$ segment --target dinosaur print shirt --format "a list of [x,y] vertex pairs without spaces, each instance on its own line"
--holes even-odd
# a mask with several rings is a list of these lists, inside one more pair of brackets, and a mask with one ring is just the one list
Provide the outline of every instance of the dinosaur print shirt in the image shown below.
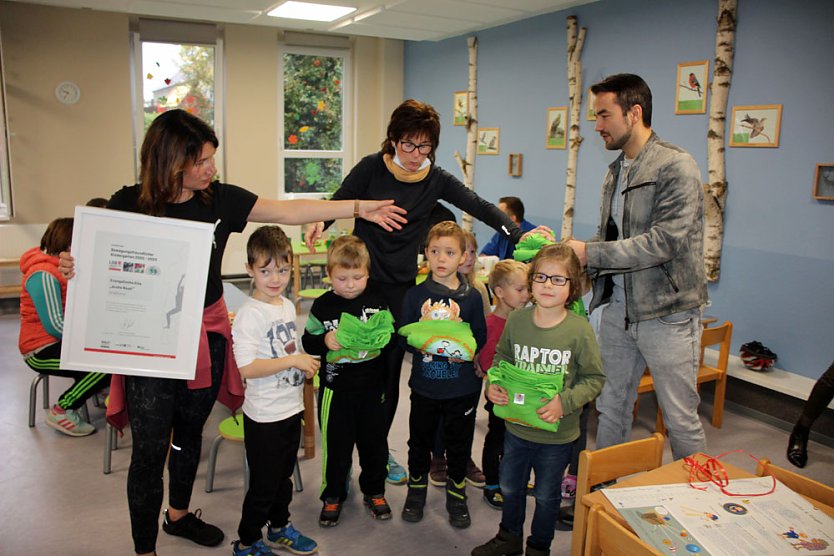
[[[404,298],[401,326],[420,321],[439,320],[456,320],[469,324],[478,349],[486,342],[486,327],[482,299],[478,291],[468,285],[462,275],[458,274],[460,285],[458,289],[452,290],[434,281],[430,275],[423,283],[410,289]],[[412,369],[409,385],[413,391],[422,396],[432,399],[451,399],[471,394],[480,390],[482,382],[475,374],[473,361],[462,361],[454,357],[423,353],[407,344],[401,336],[400,341],[403,347],[412,353]],[[454,338],[448,338],[450,351],[453,352]]]

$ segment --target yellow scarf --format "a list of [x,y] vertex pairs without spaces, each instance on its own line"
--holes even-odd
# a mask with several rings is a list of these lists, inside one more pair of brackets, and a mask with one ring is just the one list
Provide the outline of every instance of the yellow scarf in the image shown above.
[[384,154],[383,159],[386,166],[390,173],[399,181],[409,183],[415,183],[424,180],[431,169],[431,164],[420,170],[413,172],[406,170],[395,163],[392,156],[388,154]]

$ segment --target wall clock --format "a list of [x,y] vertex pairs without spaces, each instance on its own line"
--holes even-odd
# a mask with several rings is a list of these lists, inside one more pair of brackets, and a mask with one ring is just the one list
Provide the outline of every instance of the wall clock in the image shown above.
[[69,81],[63,81],[56,86],[55,91],[55,95],[58,101],[64,104],[70,105],[79,102],[81,93],[80,88],[76,83]]

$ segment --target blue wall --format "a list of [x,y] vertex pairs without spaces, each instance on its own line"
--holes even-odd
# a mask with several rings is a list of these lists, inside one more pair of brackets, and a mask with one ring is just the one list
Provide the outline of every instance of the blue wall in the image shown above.
[[[720,281],[709,286],[711,305],[707,312],[735,323],[734,348],[755,338],[779,353],[778,367],[816,379],[834,358],[834,247],[834,203],[812,200],[812,185],[816,163],[834,163],[831,134],[834,127],[834,74],[830,57],[834,49],[834,1],[740,0],[734,73],[728,104],[728,115],[734,105],[783,104],[779,148],[727,148],[726,164],[729,186]],[[654,94],[653,128],[663,138],[686,148],[697,159],[706,181],[706,138],[708,115],[674,115],[676,69],[677,63],[714,58],[717,1],[603,0],[593,4],[479,32],[478,81],[480,127],[500,127],[500,156],[478,156],[475,191],[494,202],[502,195],[517,195],[525,201],[528,220],[560,229],[568,151],[544,149],[546,108],[568,105],[565,17],[573,14],[588,31],[583,54],[583,89],[611,73],[630,72],[644,76]],[[407,42],[405,50],[405,94],[436,106],[444,123],[437,163],[460,176],[453,152],[465,153],[465,128],[451,126],[452,92],[467,88],[467,38],[463,36],[439,42]],[[578,161],[574,236],[587,239],[596,229],[601,184],[607,165],[616,154],[606,151],[585,115],[587,99],[583,97],[581,132],[584,138]],[[507,173],[507,154],[523,152],[523,178],[510,178]],[[475,230],[482,245],[492,231],[478,223]]]

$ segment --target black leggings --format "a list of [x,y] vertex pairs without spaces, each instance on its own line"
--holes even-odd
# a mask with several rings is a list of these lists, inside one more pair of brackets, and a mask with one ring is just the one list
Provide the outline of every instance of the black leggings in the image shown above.
[[168,453],[169,487],[169,506],[178,509],[188,509],[201,452],[202,430],[216,400],[224,369],[226,342],[222,335],[209,333],[208,337],[212,368],[212,385],[208,388],[190,390],[185,380],[125,376],[125,392],[133,442],[131,460],[127,481],[127,494],[135,552],[147,553],[154,552],[158,533],[158,522],[163,496],[163,469]]
[[834,361],[816,382],[804,406],[799,421],[799,425],[810,429],[814,422],[822,413],[834,397]]

